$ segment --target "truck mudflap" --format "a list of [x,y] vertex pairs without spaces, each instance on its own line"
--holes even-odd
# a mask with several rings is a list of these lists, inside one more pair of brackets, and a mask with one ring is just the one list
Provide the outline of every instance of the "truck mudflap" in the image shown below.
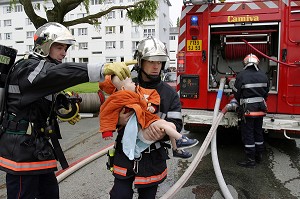
[[[264,118],[263,124],[263,128],[267,130],[286,131],[295,131],[295,133],[300,135],[300,115],[296,115],[274,114],[267,114]],[[200,110],[186,109],[182,109],[182,113],[183,119],[184,124],[210,125],[212,124],[213,116],[213,111]],[[224,116],[220,124],[221,126],[228,127],[234,127],[238,126],[238,121],[237,113],[233,112],[227,112]]]

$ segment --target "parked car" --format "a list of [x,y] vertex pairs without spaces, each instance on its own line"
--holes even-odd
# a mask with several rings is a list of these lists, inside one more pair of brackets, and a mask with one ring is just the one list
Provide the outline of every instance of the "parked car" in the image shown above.
[[163,77],[163,81],[167,83],[176,90],[177,82],[177,73],[175,72],[168,72],[166,73],[165,73]]

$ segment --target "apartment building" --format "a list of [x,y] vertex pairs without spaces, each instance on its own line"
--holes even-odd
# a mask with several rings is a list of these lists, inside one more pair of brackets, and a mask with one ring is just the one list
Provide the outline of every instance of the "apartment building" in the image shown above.
[[[153,36],[159,39],[165,43],[170,50],[169,39],[170,34],[169,11],[170,4],[169,0],[159,0],[159,8],[157,11],[157,18],[152,21],[148,21],[139,26],[131,22],[126,16],[126,10],[115,10],[104,16],[98,19],[100,25],[96,26],[85,24],[80,24],[68,27],[76,39],[76,44],[69,49],[65,61],[80,62],[98,62],[102,63],[107,62],[131,60],[137,45],[139,41],[148,36]],[[17,3],[16,6],[11,6],[8,0],[1,0],[0,5],[0,44],[12,47],[18,50],[18,59],[26,52],[32,50],[33,46],[33,36],[36,29],[35,28],[25,13],[22,5]],[[105,0],[103,4],[100,4],[100,0],[90,0],[90,14],[92,14],[110,7],[114,5],[127,5],[135,2],[138,0]],[[42,17],[46,17],[45,9],[53,9],[52,1],[36,0],[32,0],[34,8],[37,14]],[[66,15],[65,20],[72,20],[86,16],[87,13],[83,5],[73,10]]]

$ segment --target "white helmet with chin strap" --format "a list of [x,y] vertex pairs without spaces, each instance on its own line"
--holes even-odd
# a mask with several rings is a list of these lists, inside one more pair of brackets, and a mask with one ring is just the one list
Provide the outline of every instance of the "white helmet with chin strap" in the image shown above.
[[245,70],[248,66],[254,65],[254,66],[257,71],[259,70],[258,68],[259,60],[257,56],[251,53],[252,54],[249,54],[245,57],[243,61],[244,67]]
[[40,55],[38,56],[46,57],[49,55],[51,46],[54,43],[59,43],[66,44],[69,46],[68,47],[74,44],[76,40],[69,30],[64,26],[58,23],[54,22],[50,22],[45,24],[37,29],[34,35],[34,46],[33,50],[35,54]]
[[139,42],[135,55],[136,60],[137,58],[138,63],[138,67],[141,67],[142,61],[143,60],[154,61],[158,61],[162,62],[162,69],[163,71],[166,62],[169,58],[168,54],[167,49],[164,43],[163,43],[159,40],[151,36]]

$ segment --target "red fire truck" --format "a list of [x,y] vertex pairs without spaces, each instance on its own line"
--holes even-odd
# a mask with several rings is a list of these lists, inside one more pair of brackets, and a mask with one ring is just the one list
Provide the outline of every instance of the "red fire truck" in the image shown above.
[[[283,133],[288,139],[292,135],[300,135],[300,1],[284,0],[277,0],[236,1],[232,2],[205,0],[184,0],[181,14],[177,60],[177,89],[182,105],[183,118],[186,129],[195,126],[212,124],[215,103],[221,78],[226,78],[226,83],[223,90],[220,108],[224,107],[232,97],[232,88],[237,73],[243,69],[242,60],[248,53],[253,53],[259,57],[260,61],[259,67],[268,75],[270,83],[270,90],[267,102],[268,106],[268,113],[264,120],[263,127],[267,130],[272,130]],[[227,113],[220,124],[227,127],[238,126],[237,113]]]

